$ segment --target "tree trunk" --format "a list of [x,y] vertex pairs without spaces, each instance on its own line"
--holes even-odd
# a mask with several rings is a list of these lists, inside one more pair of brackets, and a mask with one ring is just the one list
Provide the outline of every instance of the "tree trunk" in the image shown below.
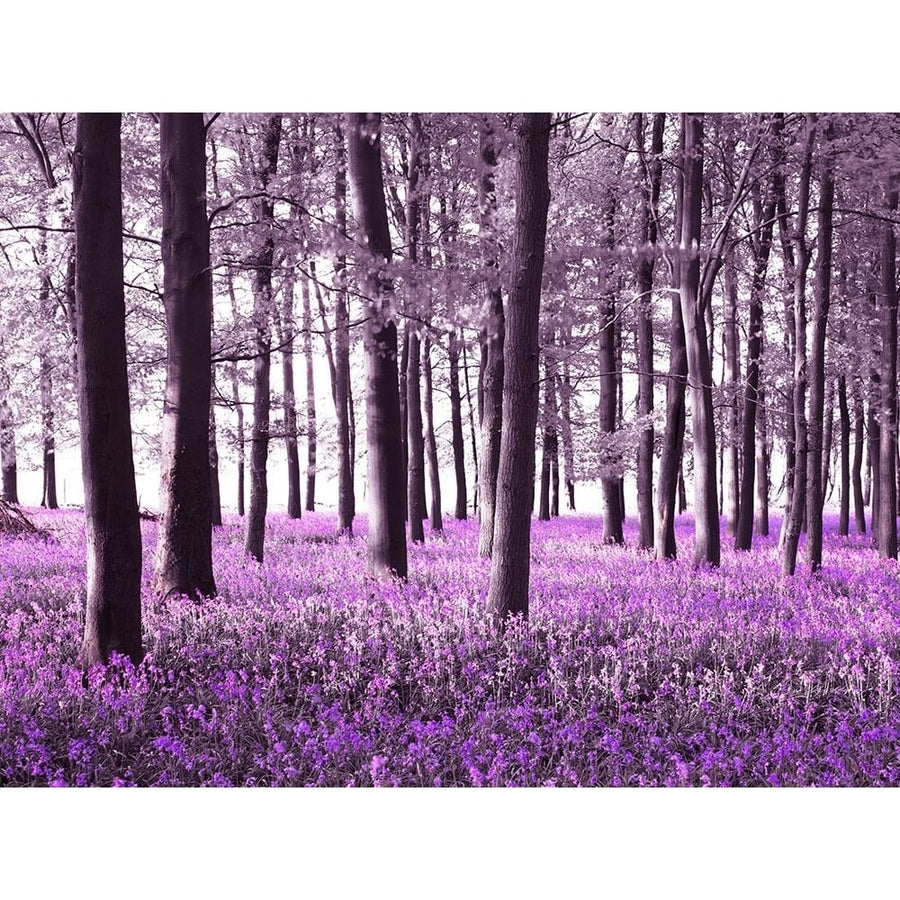
[[294,345],[295,333],[294,310],[295,277],[294,266],[295,261],[292,254],[285,259],[286,270],[282,280],[282,291],[281,328],[279,338],[281,349],[283,392],[284,431],[288,481],[287,514],[289,518],[300,519],[302,515],[298,438],[294,369]]
[[473,514],[478,514],[480,509],[480,497],[478,475],[479,471],[478,443],[476,435],[475,417],[471,394],[469,378],[468,355],[464,338],[461,343],[462,347],[463,376],[469,414],[470,435],[473,460],[473,467],[476,474],[475,489],[473,493]]
[[806,507],[808,442],[805,399],[807,383],[807,347],[806,280],[810,256],[805,237],[808,216],[809,188],[815,127],[814,120],[808,123],[805,153],[801,169],[796,226],[793,237],[795,259],[794,268],[794,302],[793,311],[794,339],[793,343],[794,373],[792,416],[794,424],[794,472],[789,511],[784,530],[783,555],[783,574],[792,576],[795,571],[799,539]]
[[2,468],[2,499],[7,502],[19,504],[17,488],[17,462],[15,436],[15,421],[13,411],[7,399],[5,397],[0,400],[0,468]]
[[683,114],[683,127],[685,134],[685,171],[680,248],[685,257],[680,268],[680,299],[684,328],[689,381],[691,389],[694,468],[695,563],[718,566],[720,561],[720,541],[716,479],[716,444],[712,397],[712,379],[704,309],[699,298],[700,276],[699,248],[701,232],[703,161],[703,116],[698,114]]
[[834,173],[828,145],[832,137],[830,124],[824,130],[824,163],[821,178],[818,218],[818,234],[811,350],[809,361],[809,410],[806,512],[807,532],[806,556],[811,572],[817,572],[822,567],[824,489],[823,478],[825,394],[825,351],[827,324],[830,305],[832,266],[832,216],[834,193]]
[[853,489],[855,529],[857,534],[866,534],[865,508],[862,484],[862,468],[865,443],[865,423],[864,408],[858,382],[854,379],[853,387],[854,405],[854,451],[852,467],[852,481]]
[[152,587],[159,596],[174,594],[212,596],[217,592],[212,567],[212,508],[210,462],[211,341],[212,299],[209,235],[206,207],[206,133],[202,113],[160,115],[160,136],[162,217],[162,249],[167,341],[166,387],[163,417],[159,530]]
[[[756,529],[760,536],[766,537],[770,534],[769,515],[769,484],[770,480],[769,449],[767,430],[767,415],[763,389],[758,391],[758,401],[756,415],[758,423],[755,454],[757,471],[756,476],[756,499],[757,503],[756,520]],[[747,465],[747,460],[745,456],[743,465]]]
[[314,372],[312,346],[312,321],[309,282],[307,278],[303,276],[301,286],[303,307],[304,351],[306,368],[307,458],[306,498],[305,508],[308,511],[314,511],[317,467],[317,427]]
[[434,412],[430,338],[426,335],[423,351],[422,365],[423,369],[425,390],[424,402],[426,437],[426,450],[431,496],[430,521],[433,532],[441,532],[443,528],[441,492],[439,465],[434,420]]
[[[726,534],[733,537],[737,534],[740,504],[744,502],[752,504],[752,486],[749,495],[740,490],[741,462],[740,454],[742,433],[739,400],[741,380],[739,353],[738,318],[738,293],[737,276],[733,260],[729,260],[724,266],[725,295],[724,312],[724,380],[728,394],[728,402],[725,438],[722,442],[723,464],[722,474],[724,511],[726,519]],[[746,468],[755,473],[755,466],[751,456],[747,461]],[[750,440],[750,448],[755,447],[755,440]],[[755,408],[750,412],[755,417]]]
[[602,497],[602,544],[624,544],[623,517],[620,502],[619,483],[621,460],[613,438],[616,431],[616,372],[614,324],[616,316],[615,295],[609,292],[609,285],[601,285],[603,295],[600,302],[599,395],[599,425],[602,441],[605,437],[613,445],[604,447],[601,451],[600,461],[601,469],[600,474]]
[[43,484],[41,506],[50,509],[58,509],[56,478],[52,366],[46,351],[42,351],[39,356],[40,374],[40,387],[42,422]]
[[[259,209],[259,221],[263,234],[262,245],[254,261],[253,272],[254,318],[255,335],[253,420],[250,455],[250,494],[246,520],[244,553],[262,563],[263,558],[268,494],[266,471],[269,441],[272,287],[272,271],[274,256],[274,201],[267,195],[262,198]],[[268,117],[262,133],[263,150],[259,174],[262,191],[267,190],[270,179],[276,175],[282,123],[281,114]]]
[[845,374],[841,374],[838,378],[838,398],[840,429],[840,454],[841,458],[840,489],[839,535],[846,537],[849,533],[850,484],[850,434],[851,428],[847,395]]
[[[337,430],[338,474],[338,534],[352,535],[355,506],[351,429],[352,401],[350,394],[350,342],[349,315],[345,282],[346,274],[346,260],[343,250],[338,250],[334,262],[335,302],[335,410]],[[339,237],[346,238],[346,196],[347,192],[344,137],[340,125],[336,125],[334,131],[337,159],[334,194],[336,211],[335,226]]]
[[638,239],[642,250],[636,273],[638,298],[636,336],[638,376],[637,413],[642,422],[637,451],[637,499],[639,526],[638,545],[640,549],[653,549],[654,540],[653,490],[654,429],[652,419],[654,400],[654,360],[652,301],[656,245],[658,234],[657,222],[662,170],[661,160],[665,119],[665,114],[654,114],[649,159],[644,156],[644,125],[642,113],[636,116],[636,138],[642,165],[641,198]]
[[479,528],[479,554],[484,557],[491,556],[495,531],[495,510],[497,483],[500,461],[501,431],[505,368],[505,317],[500,285],[499,250],[494,221],[497,207],[494,173],[497,163],[493,129],[488,117],[480,119],[480,173],[478,187],[480,213],[479,238],[484,266],[487,273],[480,336],[482,365],[481,414],[481,461],[478,480]]
[[534,443],[538,403],[540,298],[549,200],[548,161],[550,114],[525,114],[519,118],[516,131],[516,207],[504,354],[504,378],[502,409],[502,435],[496,499],[495,529],[487,603],[489,609],[499,622],[517,614],[527,617],[530,568],[530,514],[533,503],[534,462]]
[[211,381],[213,387],[209,413],[209,456],[211,503],[211,526],[220,528],[223,524],[221,502],[221,493],[218,466],[217,427],[215,413],[215,369],[211,366]]
[[557,375],[560,400],[560,419],[563,448],[564,472],[567,501],[567,508],[571,511],[575,511],[575,486],[574,453],[571,420],[571,398],[572,392],[568,356],[568,347],[571,330],[570,325],[564,324],[562,345],[564,350],[561,375]]
[[237,445],[237,490],[236,503],[238,516],[245,516],[245,443],[244,412],[239,390],[238,368],[236,363],[232,363],[230,370],[231,374],[232,397],[237,419],[236,439]]
[[367,436],[369,522],[368,569],[373,576],[407,575],[407,554],[404,523],[404,477],[397,363],[397,330],[391,310],[392,281],[382,270],[392,259],[381,163],[380,114],[351,114],[348,118],[348,151],[351,188],[360,241],[370,254],[359,259],[359,269],[365,273],[362,283],[367,315],[365,328]]
[[141,626],[141,536],[133,462],[125,339],[125,315],[122,234],[120,114],[78,114],[73,164],[74,226],[76,241],[76,265],[78,396],[87,550],[87,593],[81,662],[86,667],[107,663],[113,651],[124,655],[137,665],[143,657]]
[[423,520],[428,514],[422,501],[425,475],[424,466],[424,446],[422,412],[420,393],[420,340],[418,334],[408,326],[409,338],[409,352],[407,373],[408,461],[407,495],[409,532],[410,540],[414,542],[424,542]]
[[890,220],[897,208],[898,199],[896,189],[890,185],[887,194],[888,217],[883,226],[882,258],[881,262],[882,288],[880,298],[881,356],[880,466],[878,519],[873,529],[876,533],[879,556],[897,559],[898,547],[897,524],[897,371],[898,315],[898,299],[896,279],[896,249],[894,229]]
[[459,340],[455,330],[449,334],[449,368],[452,444],[456,489],[456,502],[454,516],[457,520],[467,520],[467,490],[464,451],[464,438],[462,422],[461,397],[459,378]]

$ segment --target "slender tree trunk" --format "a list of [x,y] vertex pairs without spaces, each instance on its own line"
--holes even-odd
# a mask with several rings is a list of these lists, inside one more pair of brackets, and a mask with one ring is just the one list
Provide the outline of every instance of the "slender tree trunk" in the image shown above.
[[461,397],[459,379],[459,341],[456,331],[451,331],[449,338],[449,367],[452,443],[456,490],[456,502],[454,516],[457,520],[465,520],[467,516],[467,490],[464,451],[464,438],[462,422]]
[[[655,555],[658,560],[677,558],[677,549],[674,527],[676,512],[676,503],[683,495],[682,461],[684,436],[686,424],[686,406],[685,399],[688,370],[684,326],[678,289],[682,260],[676,256],[670,267],[670,276],[673,281],[669,346],[670,353],[669,372],[666,384],[666,421],[661,453],[657,498],[657,515],[655,525]],[[676,177],[675,230],[679,232],[683,203],[684,166],[680,165]],[[685,133],[682,128],[680,138],[680,156],[683,161]]]
[[[769,515],[769,485],[770,481],[769,450],[767,427],[767,415],[763,389],[758,391],[758,401],[756,415],[758,422],[755,457],[757,470],[756,477],[756,529],[760,536],[766,537],[770,534]],[[747,463],[746,456],[744,462],[745,467]]]
[[408,572],[404,522],[404,473],[401,446],[401,425],[397,363],[397,331],[391,308],[392,282],[382,269],[392,258],[381,165],[380,116],[376,114],[351,114],[347,119],[349,170],[354,208],[362,242],[372,256],[359,259],[359,268],[366,271],[363,283],[367,317],[365,330],[367,435],[369,522],[368,565],[370,573],[377,577],[395,575],[404,578]]
[[879,516],[873,529],[876,533],[879,555],[886,558],[897,558],[898,550],[897,523],[897,384],[898,298],[896,278],[896,246],[894,229],[890,219],[897,208],[898,201],[897,190],[891,185],[888,189],[888,219],[883,225],[882,257],[881,262],[882,288],[879,300],[881,327],[881,382],[880,441]]
[[420,391],[420,338],[408,325],[409,341],[409,351],[407,375],[408,459],[408,471],[407,494],[409,530],[410,541],[424,542],[423,519],[428,515],[425,506],[422,502],[422,490],[425,476],[423,427]]
[[[616,429],[616,391],[614,329],[616,310],[615,296],[606,288],[600,304],[599,403],[599,425],[602,438],[612,442]],[[606,544],[624,544],[623,517],[620,503],[619,478],[620,457],[617,450],[608,447],[601,451],[601,471],[602,511],[603,527],[601,541]]]
[[845,376],[841,374],[838,378],[838,398],[840,429],[840,454],[841,458],[839,535],[846,537],[849,533],[850,486],[850,436],[851,428]]
[[426,335],[423,350],[422,362],[425,388],[424,402],[426,437],[426,451],[431,495],[430,522],[433,531],[438,532],[443,531],[442,507],[439,464],[435,431],[431,354],[431,339]]
[[[223,524],[221,501],[221,493],[219,476],[217,440],[217,426],[215,414],[215,389],[213,389],[213,397],[211,397],[209,421],[209,457],[211,501],[211,526],[220,528]],[[215,371],[211,366],[211,380],[214,385]]]
[[563,339],[563,347],[564,351],[561,376],[558,376],[561,414],[560,421],[563,447],[564,473],[567,498],[567,508],[571,511],[575,511],[575,485],[574,452],[571,419],[571,400],[572,392],[568,356],[568,348],[570,332],[570,326],[564,324]]
[[864,409],[858,381],[854,380],[853,386],[854,408],[854,451],[852,467],[852,479],[854,503],[855,530],[857,534],[866,534],[866,527],[865,506],[862,485],[862,468],[865,443],[865,422]]
[[549,200],[548,161],[550,114],[524,114],[519,119],[516,131],[516,207],[504,354],[504,373],[501,452],[497,483],[495,529],[487,603],[489,611],[500,621],[517,614],[527,617],[530,568],[530,515],[533,502],[534,463],[534,443],[538,403],[540,298]]
[[0,467],[2,471],[2,500],[17,504],[19,503],[17,487],[17,461],[15,437],[15,421],[13,411],[7,399],[5,397],[0,400]]
[[880,455],[881,427],[875,410],[880,409],[881,384],[878,375],[874,373],[872,379],[872,395],[869,400],[868,415],[868,440],[867,444],[869,471],[869,488],[871,508],[871,518],[873,545],[877,547],[878,537],[878,523],[880,519],[880,505],[881,463]]
[[[334,264],[335,300],[335,407],[337,430],[338,474],[338,534],[352,535],[355,510],[355,496],[353,478],[353,461],[351,428],[352,404],[350,393],[350,343],[349,314],[345,284],[346,272],[346,260],[343,251],[338,251]],[[340,125],[335,125],[334,135],[337,160],[334,191],[336,212],[335,227],[340,238],[346,237],[346,179],[344,138]]]
[[143,657],[141,626],[141,536],[133,461],[125,341],[125,313],[122,235],[120,114],[78,114],[73,169],[74,225],[76,244],[76,278],[78,357],[78,399],[87,546],[87,593],[81,662],[86,667],[108,662],[113,651],[128,656],[136,666]]
[[174,594],[212,596],[217,592],[212,567],[212,510],[210,457],[211,350],[212,298],[209,235],[206,206],[206,132],[202,113],[162,114],[160,120],[162,220],[162,248],[167,339],[166,389],[163,418],[159,532],[152,587],[159,596]]
[[237,363],[232,363],[230,370],[231,375],[232,397],[237,419],[236,439],[237,445],[237,490],[236,503],[238,516],[245,516],[245,436],[243,404],[240,395]]
[[[740,504],[752,504],[752,486],[748,495],[740,488],[742,435],[739,402],[741,379],[739,355],[738,318],[738,293],[737,276],[733,260],[729,260],[724,266],[725,297],[724,346],[724,379],[728,392],[728,403],[725,438],[722,442],[723,464],[723,499],[726,522],[726,534],[733,537],[737,534]],[[747,462],[746,469],[755,473],[752,456]],[[755,447],[755,440],[750,440],[751,448]],[[755,407],[750,413],[755,416]]]
[[464,383],[469,413],[470,434],[474,469],[476,474],[475,489],[473,493],[473,513],[478,514],[480,510],[480,496],[478,475],[479,471],[478,443],[476,435],[475,419],[470,387],[467,349],[465,340],[462,340],[462,356]]
[[312,320],[310,300],[309,281],[304,277],[301,282],[302,300],[303,304],[304,352],[306,366],[307,458],[306,498],[305,507],[307,511],[314,511],[317,467],[317,427],[314,372],[312,346]]
[[644,154],[644,125],[642,113],[636,115],[636,137],[642,164],[641,194],[642,198],[639,216],[639,242],[646,251],[641,257],[636,272],[638,298],[636,335],[638,378],[637,414],[643,422],[639,437],[637,453],[637,497],[639,528],[638,546],[642,549],[652,549],[654,542],[653,487],[654,431],[652,420],[654,401],[654,357],[652,303],[655,250],[658,234],[657,221],[662,169],[661,160],[665,119],[665,114],[654,114],[649,159]]
[[703,160],[703,116],[695,114],[683,114],[683,127],[685,134],[685,175],[680,246],[685,257],[680,268],[680,294],[692,403],[692,422],[694,461],[695,563],[716,566],[720,563],[720,540],[716,483],[716,446],[712,396],[712,378],[704,310],[699,298],[700,276],[699,248],[701,231]]
[[822,461],[821,478],[824,503],[830,498],[834,486],[831,475],[831,465],[834,431],[834,406],[835,384],[832,380],[828,385],[824,414],[824,427],[822,451]]
[[294,340],[295,336],[294,305],[295,279],[293,254],[285,259],[286,270],[282,282],[282,292],[281,327],[279,337],[281,348],[283,391],[283,406],[288,483],[287,514],[289,518],[298,519],[302,516],[298,438],[294,370]]
[[481,416],[481,463],[478,480],[479,528],[479,554],[484,557],[491,556],[495,531],[495,507],[500,455],[502,412],[505,366],[505,317],[500,285],[499,252],[494,223],[497,204],[494,176],[497,160],[493,129],[489,120],[485,116],[480,122],[480,175],[479,180],[480,234],[479,238],[484,265],[487,275],[480,336],[482,365]]
[[825,394],[825,351],[827,324],[830,305],[832,266],[832,216],[834,193],[834,174],[828,146],[832,136],[830,126],[826,126],[824,133],[824,159],[819,200],[817,249],[811,351],[809,361],[809,397],[808,449],[806,508],[807,532],[806,557],[812,573],[818,571],[822,565],[824,487],[823,478]]
[[46,351],[42,351],[39,356],[42,423],[43,473],[42,506],[49,509],[58,509],[56,477],[52,366]]
[[[262,245],[254,262],[254,316],[255,336],[253,421],[250,457],[250,494],[246,520],[244,553],[262,563],[263,558],[268,491],[266,471],[269,441],[272,287],[272,271],[274,256],[274,202],[267,194],[260,203],[259,219],[264,235]],[[267,190],[269,181],[276,175],[282,123],[281,114],[275,114],[267,120],[262,133],[263,151],[259,173],[262,189]]]
[[807,126],[806,148],[801,169],[795,230],[793,236],[795,260],[794,269],[794,302],[793,313],[794,335],[794,364],[793,405],[792,411],[794,426],[794,474],[783,544],[783,574],[791,575],[795,574],[798,545],[806,507],[808,446],[807,439],[806,400],[807,376],[807,346],[806,281],[810,255],[805,236],[808,216],[809,188],[815,127],[812,119]]

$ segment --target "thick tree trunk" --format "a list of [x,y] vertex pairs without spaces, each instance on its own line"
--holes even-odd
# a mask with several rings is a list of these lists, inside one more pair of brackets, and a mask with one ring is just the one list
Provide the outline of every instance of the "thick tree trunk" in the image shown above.
[[81,661],[85,667],[108,662],[113,651],[124,655],[137,665],[143,657],[141,626],[141,535],[134,475],[126,358],[122,235],[120,114],[78,114],[73,169],[78,353],[78,399],[87,546],[87,592]]
[[[263,231],[262,245],[254,261],[253,280],[255,338],[253,420],[250,455],[250,493],[245,530],[244,553],[260,562],[263,560],[268,492],[266,471],[269,443],[272,288],[272,271],[274,256],[274,201],[266,195],[260,203],[259,221]],[[261,187],[265,192],[271,178],[276,175],[281,134],[282,119],[279,113],[267,119],[262,134],[263,151],[260,166]]]
[[397,331],[391,308],[392,282],[382,268],[392,260],[381,163],[380,116],[376,114],[351,114],[347,119],[349,171],[356,220],[360,229],[359,242],[368,248],[370,256],[359,259],[359,269],[365,273],[362,283],[367,315],[365,329],[367,436],[369,522],[368,569],[373,576],[407,575],[407,554],[404,523],[404,477],[397,363]]
[[[336,255],[334,266],[335,296],[335,408],[337,431],[338,475],[338,533],[352,535],[355,504],[351,426],[352,402],[350,395],[350,343],[349,314],[345,284],[346,260],[343,252],[339,251]],[[339,237],[346,237],[346,194],[347,190],[345,160],[346,155],[343,134],[340,125],[335,125],[334,135],[338,161],[336,167],[334,195],[336,211],[335,224]]]
[[282,366],[284,430],[288,483],[287,512],[288,518],[299,519],[302,515],[298,437],[294,368],[294,341],[295,337],[294,304],[295,283],[294,260],[291,254],[286,260],[286,270],[282,282],[281,332],[279,336]]
[[886,558],[897,558],[898,548],[897,523],[897,393],[898,297],[896,279],[896,245],[893,225],[890,220],[897,208],[897,191],[891,186],[888,190],[888,219],[883,225],[883,234],[881,268],[882,280],[880,299],[881,350],[880,468],[878,517],[873,528],[876,535],[879,555]]
[[482,370],[480,398],[481,457],[478,481],[479,531],[479,554],[484,557],[492,555],[496,495],[500,456],[502,410],[505,368],[505,317],[500,285],[499,254],[494,222],[497,204],[494,176],[497,160],[493,128],[485,116],[480,122],[480,173],[478,186],[480,213],[480,227],[479,238],[484,266],[487,274],[480,335]]
[[438,532],[443,531],[442,507],[439,464],[434,419],[433,385],[432,378],[431,353],[431,339],[426,335],[423,350],[422,364],[425,390],[424,401],[426,440],[426,451],[431,498],[430,515],[430,523],[433,531]]
[[310,300],[309,280],[303,276],[301,286],[303,307],[304,353],[306,367],[307,457],[306,495],[305,510],[315,511],[315,499],[317,464],[317,425],[312,340],[312,320]]
[[464,438],[462,421],[461,398],[459,379],[459,339],[455,330],[449,335],[449,368],[452,444],[456,489],[456,502],[454,516],[457,520],[465,520],[467,516],[467,489],[464,450]]
[[699,247],[701,232],[703,161],[703,116],[696,114],[683,114],[683,127],[685,134],[685,171],[680,248],[684,258],[680,267],[680,299],[684,328],[689,381],[691,389],[694,468],[695,563],[718,566],[720,561],[720,541],[716,479],[716,444],[712,397],[712,379],[704,309],[699,296],[700,280]]
[[825,156],[821,180],[818,217],[818,234],[811,349],[809,360],[809,404],[806,514],[807,532],[806,555],[811,572],[817,572],[822,567],[824,487],[823,480],[825,393],[825,351],[827,324],[830,305],[832,266],[832,216],[834,193],[834,173],[828,145],[831,139],[831,127],[826,125],[824,132],[825,146],[823,150]]
[[528,588],[530,573],[530,515],[533,502],[534,464],[534,443],[538,403],[540,298],[549,200],[548,155],[551,116],[547,114],[526,114],[519,118],[516,133],[516,207],[505,339],[501,453],[497,482],[495,526],[487,604],[492,614],[501,621],[512,615],[528,616]]
[[206,133],[202,113],[162,114],[160,120],[162,223],[162,249],[167,341],[166,385],[162,438],[159,530],[152,587],[159,596],[174,594],[212,596],[217,592],[212,567],[212,507],[209,451],[210,439],[212,289],[208,222],[206,208]]

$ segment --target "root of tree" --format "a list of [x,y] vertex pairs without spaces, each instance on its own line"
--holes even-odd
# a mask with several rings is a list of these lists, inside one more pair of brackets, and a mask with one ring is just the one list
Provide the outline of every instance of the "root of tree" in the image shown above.
[[52,538],[51,532],[34,524],[16,505],[4,500],[0,500],[0,535],[8,535],[12,536],[29,535],[48,539]]

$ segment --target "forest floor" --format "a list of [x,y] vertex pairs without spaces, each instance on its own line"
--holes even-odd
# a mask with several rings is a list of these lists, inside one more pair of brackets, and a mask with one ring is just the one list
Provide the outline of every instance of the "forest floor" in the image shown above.
[[683,516],[678,523],[680,561],[660,564],[636,550],[635,522],[628,522],[625,548],[603,547],[597,517],[569,516],[533,526],[530,619],[497,636],[483,610],[489,566],[477,556],[477,523],[447,520],[444,533],[410,549],[409,581],[378,583],[365,577],[365,521],[359,518],[356,538],[335,540],[333,515],[270,516],[263,565],[243,559],[241,520],[231,515],[213,538],[219,597],[198,603],[185,598],[155,599],[148,588],[157,523],[144,521],[144,662],[136,670],[126,662],[82,676],[77,660],[83,617],[85,557],[83,520],[80,511],[25,511],[56,538],[0,536],[0,784],[48,785],[900,785],[900,566],[878,558],[867,536],[837,537],[836,520],[826,516],[825,567],[817,577],[782,578],[775,537],[757,539],[753,553],[724,552],[721,569],[697,570],[692,567],[692,521]]

